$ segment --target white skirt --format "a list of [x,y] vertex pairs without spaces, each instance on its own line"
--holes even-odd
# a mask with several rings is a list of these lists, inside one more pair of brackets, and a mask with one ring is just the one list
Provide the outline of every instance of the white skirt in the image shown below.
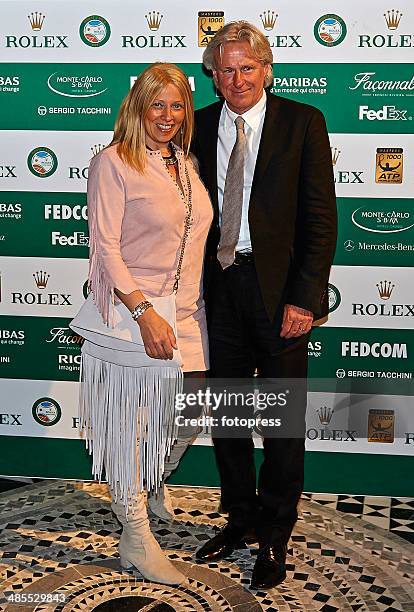
[[157,490],[161,483],[164,471],[164,462],[178,436],[178,428],[175,421],[176,414],[175,401],[176,394],[181,392],[183,387],[183,375],[180,367],[168,361],[160,361],[160,367],[134,367],[133,354],[105,349],[85,340],[82,349],[79,426],[89,452],[93,458],[92,470],[94,478],[101,480],[104,468],[107,481],[116,501],[118,497],[127,509],[139,492],[146,490]]

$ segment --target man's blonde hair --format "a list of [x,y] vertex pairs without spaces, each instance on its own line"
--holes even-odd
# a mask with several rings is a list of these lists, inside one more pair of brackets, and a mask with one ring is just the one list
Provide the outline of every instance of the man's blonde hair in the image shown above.
[[248,22],[243,20],[230,22],[220,29],[214,37],[209,42],[203,54],[203,63],[206,68],[211,71],[217,69],[216,61],[218,56],[222,53],[223,46],[228,43],[235,42],[248,42],[256,59],[264,66],[269,64],[270,68],[265,78],[264,86],[267,87],[272,84],[273,80],[272,68],[273,56],[269,42],[265,35],[257,28]]
[[142,173],[146,163],[146,138],[145,118],[153,102],[166,86],[172,84],[177,88],[184,101],[185,116],[180,131],[173,137],[173,142],[182,148],[186,156],[188,156],[194,127],[194,106],[192,93],[187,77],[180,68],[174,64],[157,62],[145,69],[140,75],[127,95],[122,102],[114,128],[114,134],[111,145],[117,144],[117,152],[121,159],[128,165]]

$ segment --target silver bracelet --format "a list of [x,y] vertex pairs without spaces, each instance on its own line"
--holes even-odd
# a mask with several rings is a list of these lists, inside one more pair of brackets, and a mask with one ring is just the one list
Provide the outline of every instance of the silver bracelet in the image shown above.
[[135,321],[144,313],[150,308],[154,306],[153,305],[152,303],[146,300],[140,302],[133,310],[131,313],[132,317]]

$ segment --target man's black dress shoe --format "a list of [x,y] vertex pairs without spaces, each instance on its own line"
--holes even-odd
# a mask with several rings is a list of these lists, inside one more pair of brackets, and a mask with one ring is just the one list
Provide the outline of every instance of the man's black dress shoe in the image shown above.
[[251,587],[254,589],[269,589],[274,587],[283,582],[286,577],[286,564],[287,544],[278,543],[280,544],[268,545],[260,548],[257,557],[254,567],[251,580]]
[[204,544],[195,554],[196,561],[203,562],[215,561],[229,556],[237,549],[241,549],[246,548],[246,540],[250,543],[255,542],[255,537],[250,530],[244,528],[236,527],[227,524],[223,529]]

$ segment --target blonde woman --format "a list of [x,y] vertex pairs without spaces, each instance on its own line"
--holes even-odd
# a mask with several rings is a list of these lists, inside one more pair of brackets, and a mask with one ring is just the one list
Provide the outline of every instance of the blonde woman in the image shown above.
[[[167,370],[178,347],[182,357],[184,375],[202,377],[208,366],[206,323],[201,281],[205,244],[212,218],[212,207],[208,196],[189,157],[189,149],[193,131],[193,99],[187,76],[174,64],[156,63],[143,71],[122,103],[111,144],[92,159],[88,183],[88,207],[91,244],[89,282],[94,301],[105,322],[110,326],[114,300],[122,301],[139,327],[147,356],[160,361],[160,376]],[[170,425],[160,416],[145,425],[146,457],[142,451],[138,424],[142,407],[142,368],[135,367],[133,354],[101,348],[85,340],[82,351],[82,374],[81,421],[94,457],[93,473],[99,478],[104,467],[113,498],[112,508],[123,527],[119,548],[122,567],[135,566],[147,579],[166,584],[180,584],[185,578],[164,555],[150,530],[144,496],[147,488],[150,509],[164,519],[171,516],[167,490],[157,476],[164,461],[161,439]],[[152,298],[172,294],[187,219],[189,227],[176,298],[177,334],[151,303]],[[164,466],[164,478],[175,468],[189,441],[181,435]],[[146,382],[163,394],[163,382],[157,379],[157,369],[151,369]],[[139,478],[139,469],[145,461],[152,471]]]

